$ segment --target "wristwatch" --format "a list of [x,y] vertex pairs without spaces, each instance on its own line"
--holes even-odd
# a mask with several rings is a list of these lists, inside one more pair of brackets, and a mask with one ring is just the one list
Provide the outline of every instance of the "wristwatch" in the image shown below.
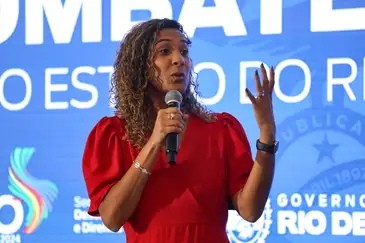
[[279,142],[275,140],[273,144],[267,144],[263,143],[258,139],[257,138],[256,145],[257,150],[263,151],[271,154],[275,154],[277,151],[279,146]]

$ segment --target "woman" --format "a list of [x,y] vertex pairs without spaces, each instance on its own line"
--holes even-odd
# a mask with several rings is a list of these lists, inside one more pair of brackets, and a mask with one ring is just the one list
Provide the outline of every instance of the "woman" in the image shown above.
[[[263,80],[262,85],[257,71],[255,75],[259,96],[255,97],[247,89],[247,94],[252,102],[260,131],[259,146],[255,162],[252,158],[248,141],[244,131],[239,122],[231,115],[227,113],[214,114],[207,111],[196,99],[192,91],[196,86],[192,74],[192,65],[189,55],[190,41],[184,33],[181,25],[174,20],[162,19],[154,19],[135,26],[126,36],[121,45],[114,67],[112,94],[117,106],[116,116],[102,118],[90,133],[85,148],[83,160],[83,171],[90,200],[89,214],[93,216],[101,216],[103,222],[111,231],[118,231],[123,225],[128,242],[182,243],[187,242],[229,242],[225,230],[227,218],[227,202],[231,200],[235,208],[244,219],[254,223],[261,215],[270,191],[274,170],[275,126],[272,110],[271,94],[274,86],[274,73],[271,67],[269,79],[263,67],[261,69]],[[173,132],[178,133],[180,146],[175,166],[170,166],[167,162],[164,146],[166,135]],[[170,90],[178,90],[183,96],[181,110],[167,107],[164,100],[165,94]]]

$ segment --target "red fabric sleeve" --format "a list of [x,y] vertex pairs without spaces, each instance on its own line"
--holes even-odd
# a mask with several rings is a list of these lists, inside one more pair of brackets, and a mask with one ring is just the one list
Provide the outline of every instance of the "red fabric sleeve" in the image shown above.
[[100,216],[98,209],[102,201],[110,189],[115,184],[121,179],[125,172],[123,168],[121,124],[118,120],[119,118],[115,117],[107,118],[109,117],[104,117],[97,123],[88,136],[83,156],[82,164],[82,168],[88,194],[90,201],[90,206],[88,212],[91,216]]
[[225,153],[227,166],[228,186],[228,191],[231,198],[245,185],[254,163],[252,156],[250,145],[247,138],[246,134],[242,126],[238,120],[229,113],[222,113],[225,130]]

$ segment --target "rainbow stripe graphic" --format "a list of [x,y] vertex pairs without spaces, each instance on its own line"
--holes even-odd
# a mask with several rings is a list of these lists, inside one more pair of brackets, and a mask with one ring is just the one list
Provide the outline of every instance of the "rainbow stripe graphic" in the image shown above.
[[9,189],[12,194],[22,200],[26,204],[28,211],[25,221],[25,227],[23,233],[30,234],[36,230],[43,220],[47,219],[49,214],[52,210],[52,206],[51,203],[56,199],[58,192],[58,188],[53,182],[46,180],[41,180],[34,177],[27,171],[27,167],[30,160],[35,151],[35,148],[15,148],[11,155],[11,165],[9,169]]

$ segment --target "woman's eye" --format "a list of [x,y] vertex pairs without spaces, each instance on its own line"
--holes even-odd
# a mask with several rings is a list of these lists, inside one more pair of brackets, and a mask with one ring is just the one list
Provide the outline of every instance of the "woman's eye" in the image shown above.
[[169,50],[167,49],[161,49],[160,52],[161,54],[165,55],[169,54]]
[[187,56],[189,53],[189,51],[188,50],[185,50],[181,51],[181,53],[183,56]]

